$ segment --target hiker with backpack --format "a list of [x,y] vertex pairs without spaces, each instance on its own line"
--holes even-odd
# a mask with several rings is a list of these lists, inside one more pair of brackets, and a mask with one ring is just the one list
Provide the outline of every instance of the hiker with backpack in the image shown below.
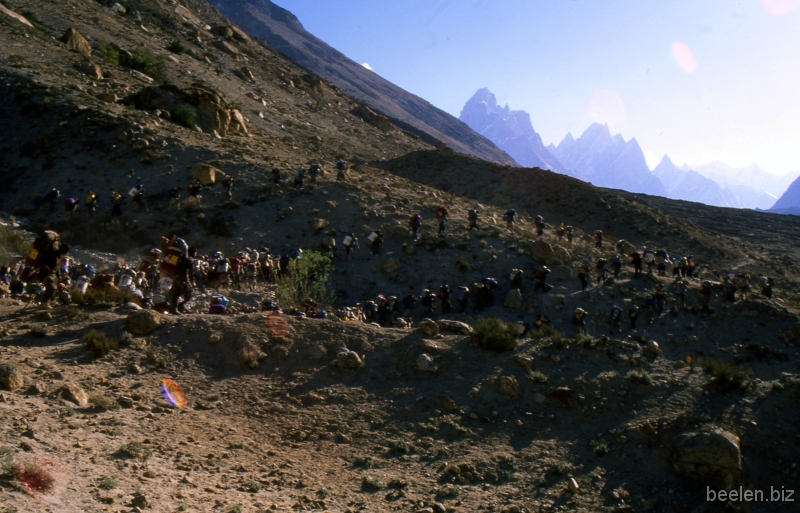
[[303,166],[299,166],[295,169],[294,184],[295,188],[303,188],[303,182],[306,171]]
[[581,284],[581,290],[582,292],[586,290],[588,286],[589,282],[588,275],[588,267],[585,265],[581,265],[578,270],[577,276]]
[[98,205],[98,198],[97,194],[90,190],[88,193],[85,201],[85,205],[89,216],[93,217],[97,209]]
[[547,277],[551,271],[546,265],[535,271],[534,278],[535,282],[534,293],[535,293],[541,290],[546,293],[553,287],[546,283]]
[[566,233],[566,229],[564,221],[563,223],[562,221],[560,225],[556,230],[556,234],[560,242],[562,240]]
[[506,226],[509,231],[513,232],[514,227],[514,223],[516,216],[516,211],[513,209],[509,209],[504,214],[503,218],[506,222]]
[[144,189],[143,185],[140,181],[138,184],[129,191],[129,193],[132,197],[134,205],[134,209],[136,212],[140,208],[148,209],[145,203],[144,196]]
[[401,302],[403,309],[402,317],[406,319],[410,319],[413,315],[413,311],[418,301],[416,297],[412,292],[404,297]]
[[542,216],[541,215],[537,215],[534,219],[534,220],[535,229],[537,237],[541,237],[543,235],[545,227],[545,223]]
[[616,305],[613,305],[611,309],[610,315],[611,329],[610,334],[621,333],[621,321],[623,310]]
[[607,280],[607,271],[605,267],[608,260],[600,258],[596,261],[595,266],[597,274],[597,281],[598,287]]
[[439,229],[438,234],[443,234],[446,229],[446,220],[449,215],[447,208],[443,206],[438,207],[436,212],[436,216],[439,222]]
[[634,268],[634,278],[641,278],[642,274],[643,252],[641,251],[636,251],[630,254],[631,258],[631,262]]
[[666,300],[665,289],[662,283],[657,283],[656,290],[654,296],[655,303],[657,315],[660,316],[662,315],[665,306]]
[[346,174],[348,167],[347,163],[342,159],[340,159],[336,162],[337,174],[336,180],[340,182],[344,182],[346,178]]
[[384,241],[384,237],[381,231],[379,230],[375,232],[370,235],[371,239],[371,248],[373,256],[377,256],[380,252]]
[[468,287],[464,286],[460,286],[456,294],[456,300],[458,301],[460,313],[465,314],[468,306],[470,292]]
[[308,173],[310,177],[311,184],[316,185],[317,183],[317,178],[321,171],[320,165],[316,162],[312,162],[309,168]]
[[441,302],[441,311],[443,315],[451,314],[452,308],[450,298],[452,290],[448,284],[445,284],[440,287],[440,290],[438,294],[438,298]]
[[581,308],[576,308],[574,311],[571,322],[574,328],[576,336],[580,334],[586,334],[586,320],[587,312]]
[[628,315],[630,323],[630,329],[634,332],[636,329],[636,325],[637,319],[639,315],[639,309],[637,305],[631,305],[628,310]]
[[275,167],[271,170],[272,179],[271,177],[271,183],[275,184],[279,184],[281,180],[281,172],[279,168]]
[[194,198],[195,200],[199,201],[199,194],[202,189],[202,184],[197,180],[193,180],[195,181],[188,183],[187,190],[189,194],[190,198]]
[[468,213],[468,217],[469,225],[468,230],[470,231],[474,228],[479,229],[477,224],[479,219],[479,213],[477,205],[475,208],[469,209]]
[[228,174],[225,174],[221,182],[222,185],[225,190],[228,201],[232,201],[234,184],[236,183],[234,177]]
[[519,269],[512,269],[510,276],[510,283],[511,289],[516,289],[521,290],[523,285],[524,277],[524,271]]
[[489,307],[494,306],[495,296],[495,292],[498,287],[498,283],[496,279],[490,277],[486,277],[481,280],[484,289],[482,292],[482,297],[484,302],[484,306]]
[[422,217],[420,214],[416,214],[411,217],[409,224],[412,229],[412,237],[414,241],[418,240],[419,235],[419,231],[422,223]]
[[169,192],[169,196],[170,200],[168,206],[168,210],[173,210],[174,207],[176,210],[180,210],[181,204],[181,190],[177,187],[173,187]]
[[433,310],[436,300],[436,296],[428,289],[424,289],[422,295],[420,299],[420,303],[425,309],[422,315],[424,319],[425,318],[431,318],[433,315]]
[[352,251],[358,246],[358,240],[355,236],[353,232],[349,232],[351,233],[346,234],[342,242],[345,248],[346,256],[348,261],[350,260]]
[[[170,312],[173,315],[180,315],[187,312],[185,308],[185,304],[190,301],[195,284],[194,279],[194,261],[197,255],[195,247],[188,247],[175,272],[172,276],[172,280]],[[179,303],[181,296],[184,300]],[[181,239],[175,239],[177,242]]]
[[622,266],[622,262],[620,253],[616,253],[612,262],[611,261],[613,272],[613,278],[617,280]]
[[122,204],[125,199],[125,197],[112,189],[111,194],[112,206],[111,217],[118,217],[122,216]]
[[53,231],[45,231],[42,235],[36,238],[25,261],[26,267],[22,274],[20,281],[27,282],[31,281],[37,273],[45,289],[42,295],[40,305],[42,309],[51,309],[49,302],[58,290],[59,284],[59,272],[62,260],[71,247],[67,244],[61,243],[59,235]]
[[603,240],[603,234],[602,230],[596,230],[593,235],[593,238],[595,242],[595,248],[600,249],[602,248]]
[[568,225],[566,228],[566,235],[568,244],[571,249],[572,245],[574,237],[574,230],[572,226]]
[[773,291],[774,279],[768,276],[763,278],[761,289],[761,293],[768,299],[772,299]]
[[48,214],[52,214],[56,213],[58,206],[58,199],[60,198],[61,194],[59,190],[55,188],[53,188],[43,197],[43,201],[48,204]]
[[71,219],[77,211],[79,204],[79,199],[72,197],[65,199],[64,206],[65,210]]

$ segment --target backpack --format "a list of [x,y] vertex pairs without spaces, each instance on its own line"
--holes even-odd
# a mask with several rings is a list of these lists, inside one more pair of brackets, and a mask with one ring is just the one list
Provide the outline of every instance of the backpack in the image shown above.
[[481,283],[491,289],[495,289],[498,287],[498,283],[496,279],[492,278],[482,278]]
[[448,213],[446,208],[442,206],[443,207],[439,207],[436,212],[437,217],[441,219],[445,217],[447,214]]
[[512,209],[509,209],[504,215],[504,219],[508,220],[509,221],[514,221],[516,216],[516,211]]
[[45,252],[58,250],[60,246],[60,237],[56,232],[48,230],[36,238],[33,243],[25,262],[27,267],[36,268],[41,262],[42,256]]
[[341,159],[337,161],[336,164],[337,169],[341,171],[345,169],[345,162]]
[[421,215],[417,214],[413,216],[410,222],[411,226],[416,228],[420,226],[422,221],[422,219]]
[[225,175],[221,183],[224,187],[228,187],[230,185],[232,178],[231,176],[227,175]]
[[474,209],[470,209],[468,212],[469,220],[472,221],[476,221],[478,218],[478,214],[476,210]]

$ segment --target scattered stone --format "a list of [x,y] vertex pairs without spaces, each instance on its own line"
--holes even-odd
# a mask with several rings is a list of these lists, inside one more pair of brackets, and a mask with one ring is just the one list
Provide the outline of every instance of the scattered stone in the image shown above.
[[315,361],[320,362],[325,361],[328,357],[328,353],[326,349],[321,345],[316,345],[311,351],[311,359]]
[[28,388],[27,393],[34,395],[41,395],[47,393],[47,388],[46,384],[37,381]]
[[431,319],[425,318],[420,321],[418,327],[420,331],[429,336],[435,336],[439,335],[439,327],[437,323]]
[[100,93],[95,97],[99,100],[108,103],[116,103],[119,99],[116,94],[110,93]]
[[113,12],[117,14],[125,14],[127,11],[125,7],[118,3],[114,3],[110,8],[112,12]]
[[415,254],[416,252],[415,246],[410,244],[403,244],[402,249],[403,253],[410,256]]
[[219,333],[212,333],[208,336],[207,343],[211,344],[215,344],[219,343],[222,339],[222,335]]
[[421,344],[422,348],[425,352],[435,352],[439,350],[439,346],[434,342],[430,340],[426,339],[423,339]]
[[80,33],[77,29],[69,28],[59,40],[66,44],[67,48],[87,56],[91,56],[92,52],[91,46],[85,38]]
[[424,352],[417,357],[416,362],[417,369],[422,371],[429,372],[438,372],[439,366],[434,362],[434,358]]
[[309,222],[311,228],[314,233],[316,233],[324,229],[330,224],[329,220],[322,218],[316,218]]
[[60,390],[62,397],[66,400],[74,403],[82,408],[86,407],[88,404],[88,397],[85,391],[79,386],[73,383],[66,383]]
[[364,362],[358,354],[354,352],[349,350],[345,350],[345,351],[338,353],[336,359],[336,363],[339,367],[347,369],[359,369],[364,366]]
[[204,164],[196,164],[191,168],[190,173],[191,177],[199,181],[203,186],[212,185],[225,174],[222,171],[215,167],[208,164]]
[[576,494],[580,488],[579,484],[577,482],[574,478],[570,478],[567,484],[568,484],[568,488],[569,490],[572,494]]
[[9,390],[15,390],[23,387],[25,383],[25,379],[23,374],[17,367],[10,364],[0,364],[0,385]]
[[383,271],[384,271],[390,274],[396,273],[402,267],[400,263],[397,259],[393,258],[387,258],[383,263],[381,267]]
[[436,322],[440,330],[447,331],[457,332],[465,335],[469,335],[473,333],[473,328],[469,325],[465,323],[460,321],[450,320],[437,320]]
[[517,379],[513,376],[499,376],[497,382],[498,390],[509,400],[519,400],[522,396],[522,389]]
[[128,373],[136,375],[141,374],[144,372],[142,368],[137,364],[133,364],[128,367]]
[[692,432],[681,434],[675,444],[675,452],[672,462],[677,472],[698,480],[702,483],[728,490],[733,488],[741,473],[741,457],[739,436],[720,428],[712,428],[704,432]]
[[103,80],[103,74],[101,68],[97,65],[85,65],[87,66],[82,66],[78,68],[81,72],[92,78],[96,80]]
[[130,310],[141,310],[142,308],[141,306],[134,302],[128,302],[124,307]]
[[148,334],[160,327],[163,322],[163,316],[157,312],[150,310],[139,310],[131,312],[126,318],[125,323],[128,331],[135,336],[143,336]]
[[286,217],[290,216],[293,212],[293,208],[291,207],[287,207],[283,209],[282,208],[281,215],[282,217]]
[[536,261],[541,262],[546,264],[551,261],[555,258],[555,253],[551,245],[546,242],[541,240],[537,240],[532,243],[531,248],[531,255]]
[[126,408],[132,408],[133,406],[134,401],[131,397],[125,396],[120,396],[117,401],[117,402],[121,407]]

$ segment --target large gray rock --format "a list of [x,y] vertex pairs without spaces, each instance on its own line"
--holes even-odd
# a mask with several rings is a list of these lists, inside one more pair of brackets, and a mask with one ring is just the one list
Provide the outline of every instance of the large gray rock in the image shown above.
[[553,250],[556,258],[564,263],[571,261],[571,256],[568,250],[561,246],[556,246]]
[[520,289],[511,289],[507,295],[504,303],[504,307],[511,309],[520,309],[522,306],[523,298]]
[[384,230],[386,234],[391,236],[396,239],[406,239],[411,238],[412,232],[408,227],[401,225],[392,225],[385,228]]
[[437,323],[431,319],[427,318],[421,320],[418,326],[419,330],[425,334],[431,336],[437,336],[439,333],[439,327]]
[[536,261],[540,262],[547,263],[553,260],[556,256],[552,246],[548,243],[542,240],[535,240],[531,245],[531,255]]
[[691,432],[680,435],[675,445],[675,452],[672,462],[674,467],[677,472],[693,479],[697,479],[703,484],[724,489],[732,489],[741,474],[741,457],[739,436],[720,428],[713,428],[703,432]]
[[0,385],[9,390],[15,390],[23,387],[25,383],[24,375],[22,373],[17,367],[9,364],[2,364],[0,367]]
[[500,376],[497,380],[497,389],[509,400],[519,400],[522,396],[522,389],[517,379],[513,376]]
[[157,312],[149,310],[138,310],[130,313],[125,320],[127,330],[135,336],[143,336],[150,333],[162,325],[163,321],[163,316]]
[[421,353],[417,358],[416,363],[417,369],[422,371],[429,372],[438,372],[439,367],[434,361],[433,357],[425,353]]
[[392,274],[400,270],[401,266],[400,262],[394,258],[387,258],[382,265],[382,270],[388,273]]

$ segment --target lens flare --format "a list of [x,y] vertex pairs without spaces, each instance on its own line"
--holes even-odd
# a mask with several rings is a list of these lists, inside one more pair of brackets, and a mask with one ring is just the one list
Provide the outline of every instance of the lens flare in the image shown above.
[[759,0],[762,6],[767,12],[769,14],[774,17],[781,17],[799,8],[800,8],[800,0]]
[[673,44],[673,55],[677,63],[688,73],[694,72],[697,68],[698,64],[690,47],[684,43],[676,40]]
[[176,382],[168,378],[163,378],[162,383],[162,391],[167,400],[174,406],[178,408],[184,408],[187,402],[184,394]]

